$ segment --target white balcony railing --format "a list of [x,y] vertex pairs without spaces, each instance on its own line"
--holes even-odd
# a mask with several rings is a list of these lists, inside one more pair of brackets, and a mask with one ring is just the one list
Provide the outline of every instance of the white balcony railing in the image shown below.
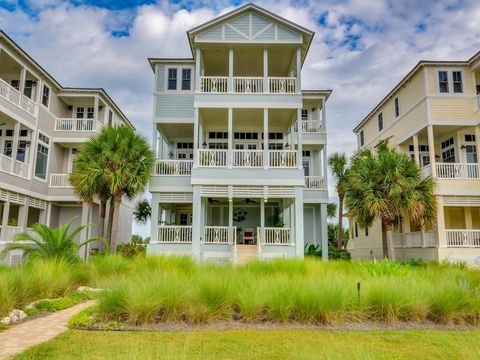
[[233,92],[238,93],[264,93],[263,84],[263,77],[233,77]]
[[297,150],[269,150],[269,159],[270,167],[275,168],[292,168],[297,167]]
[[50,177],[50,187],[57,188],[72,188],[72,186],[70,183],[69,178],[70,174],[66,174],[62,173],[63,174],[51,174]]
[[201,167],[227,167],[227,150],[209,149],[199,149],[198,164]]
[[55,130],[60,131],[92,131],[96,130],[95,127],[95,123],[94,119],[84,119],[62,118],[57,118],[55,125]]
[[13,161],[11,157],[6,156],[2,154],[0,154],[0,169],[1,171],[10,173],[12,168],[12,161]]
[[228,89],[228,77],[224,76],[200,76],[200,91],[203,93],[227,93]]
[[155,164],[154,175],[169,176],[190,176],[193,164],[193,160],[162,160],[158,159]]
[[269,89],[270,93],[282,94],[286,94],[295,93],[296,91],[296,78],[294,77],[270,77],[269,80]]
[[289,228],[271,227],[266,227],[264,228],[258,228],[256,233],[260,234],[260,240],[261,244],[266,245],[292,245],[291,231]]
[[192,226],[170,225],[166,225],[164,226],[159,226],[158,229],[157,239],[158,243],[192,243]]
[[301,121],[302,127],[302,132],[305,133],[320,133],[324,132],[323,123],[320,121]]
[[233,150],[233,167],[252,168],[259,168],[263,167],[263,160],[264,154],[263,150]]
[[310,190],[318,190],[325,189],[323,177],[319,176],[305,176],[305,189]]
[[423,166],[420,170],[420,175],[422,179],[428,178],[427,177],[432,175],[432,169],[431,165],[425,165],[427,166]]
[[480,230],[474,230],[463,229],[459,230],[446,230],[447,247],[480,247]]
[[475,100],[476,110],[479,111],[480,111],[480,94],[478,94],[477,96],[476,94]]
[[10,102],[24,110],[30,114],[34,116],[36,115],[36,106],[35,102],[26,96],[22,94],[17,90],[6,82],[0,78],[0,96],[6,99]]
[[28,178],[29,167],[28,164],[26,164],[17,160],[16,160],[14,164],[13,171],[14,174],[21,177],[26,178]]
[[432,247],[436,246],[436,231],[427,231],[423,232],[419,231],[418,232],[398,233],[394,235],[394,246],[398,248],[413,248]]
[[480,179],[480,165],[473,163],[436,163],[436,174],[437,178],[446,179]]
[[[204,238],[203,236],[204,243],[211,244],[231,244],[235,242],[236,232],[236,227],[229,228],[228,226],[205,226],[204,231]],[[232,234],[229,236],[229,232]]]

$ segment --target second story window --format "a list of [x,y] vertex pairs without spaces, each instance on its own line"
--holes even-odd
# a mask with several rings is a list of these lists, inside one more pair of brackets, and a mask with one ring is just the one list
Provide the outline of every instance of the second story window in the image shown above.
[[46,85],[43,86],[42,97],[42,104],[46,107],[50,106],[49,105],[49,102],[50,88]]
[[185,68],[187,69],[182,69],[182,90],[191,90],[191,69],[189,68]]
[[87,119],[93,119],[94,117],[94,107],[87,107]]
[[360,146],[364,146],[365,139],[364,138],[364,130],[361,130],[359,134],[359,136]]
[[381,131],[383,130],[383,113],[379,113],[378,116],[378,130]]
[[85,117],[84,116],[85,108],[83,107],[77,107],[76,110],[76,117],[77,119],[81,119]]
[[461,71],[454,71],[452,72],[453,86],[453,92],[456,93],[463,93],[462,75]]
[[438,72],[439,86],[439,92],[442,93],[447,93],[449,92],[448,77],[448,72],[446,71],[440,71]]
[[38,137],[37,150],[35,166],[35,177],[37,177],[45,180],[47,175],[48,154],[49,150],[49,139],[45,134],[39,133]]
[[453,137],[441,142],[442,156],[442,161],[446,163],[454,163],[455,161],[455,156],[454,141]]
[[302,109],[301,111],[301,115],[302,121],[308,121],[308,109]]
[[397,96],[394,101],[395,114],[395,118],[396,117],[398,118],[400,114],[399,103],[399,99]]
[[109,110],[108,115],[108,125],[111,126],[113,125],[113,114],[112,110]]
[[175,68],[172,68],[168,69],[168,90],[177,90],[177,69]]

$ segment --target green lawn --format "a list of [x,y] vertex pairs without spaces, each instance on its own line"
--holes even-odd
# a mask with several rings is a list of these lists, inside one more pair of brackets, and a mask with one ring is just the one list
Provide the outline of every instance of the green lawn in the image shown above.
[[14,359],[184,359],[239,359],[243,360],[264,359],[446,359],[480,359],[480,331],[437,331],[415,330],[377,331],[328,331],[306,330],[242,330],[175,332],[95,332],[70,330],[51,341],[31,349]]

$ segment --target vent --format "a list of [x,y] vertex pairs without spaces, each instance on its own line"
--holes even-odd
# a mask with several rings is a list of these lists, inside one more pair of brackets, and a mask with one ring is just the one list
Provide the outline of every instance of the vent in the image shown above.
[[268,189],[268,196],[271,198],[294,198],[295,196],[294,191],[294,187],[290,186],[284,187],[286,186],[269,186]]
[[39,208],[40,209],[45,209],[46,207],[46,203],[45,201],[40,199],[34,198],[29,197],[28,200],[28,205],[31,207]]
[[449,206],[480,206],[480,196],[444,196],[443,199],[443,204]]
[[202,186],[201,196],[206,197],[228,197],[228,186],[206,185],[208,186]]
[[193,193],[178,193],[172,192],[170,193],[160,193],[159,197],[160,199],[160,203],[192,203],[193,201]]

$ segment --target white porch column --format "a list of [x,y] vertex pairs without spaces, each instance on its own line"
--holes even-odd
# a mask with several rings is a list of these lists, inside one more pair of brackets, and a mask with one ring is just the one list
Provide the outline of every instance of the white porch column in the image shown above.
[[44,224],[48,226],[50,226],[51,222],[52,202],[47,202],[46,206],[45,215]]
[[11,171],[13,174],[15,167],[15,165],[17,157],[19,138],[20,130],[20,124],[17,120],[17,122],[15,122],[13,137],[12,150],[12,158]]
[[199,122],[199,137],[198,143],[199,141],[199,147],[202,148],[203,148],[203,143],[205,142],[204,131],[203,124],[200,120]]
[[200,85],[200,81],[201,61],[201,50],[198,48],[196,48],[195,51],[195,62],[196,60],[195,67],[195,89],[198,93],[199,92],[201,88]]
[[267,169],[269,166],[269,149],[268,145],[269,137],[269,118],[268,120],[269,113],[268,108],[264,108],[263,110],[264,114],[263,121],[263,131],[264,137],[263,141],[264,147],[263,159],[264,165],[264,169]]
[[445,227],[445,220],[444,213],[443,198],[442,196],[438,196],[436,197],[437,203],[437,230],[438,248],[446,248],[447,246],[447,241]]
[[27,226],[28,214],[28,208],[29,208],[28,204],[24,204],[26,205],[19,206],[18,221],[18,227],[19,225],[22,229],[22,231],[25,231]]
[[228,237],[229,235],[228,241],[232,243],[233,243],[233,236],[234,238],[233,229],[233,199],[229,199],[228,216],[228,228],[229,226],[228,233]]
[[433,126],[428,124],[427,129],[428,140],[429,150],[430,163],[431,165],[432,177],[435,178],[436,176],[436,167],[435,150],[434,141]]
[[328,237],[327,216],[327,205],[326,203],[322,203],[321,205],[320,203],[320,211],[321,233],[321,242],[322,256],[322,260],[327,261],[328,261]]
[[26,74],[26,68],[22,67],[20,72],[19,83],[19,91],[22,96],[24,93],[25,88]]
[[322,127],[324,132],[326,132],[326,99],[324,98],[322,102],[322,120]]
[[232,108],[228,108],[228,137],[227,162],[227,166],[230,170],[231,169],[233,164],[233,110]]
[[325,144],[324,143],[322,152],[323,178],[323,187],[324,189],[328,189],[327,183],[328,175],[328,160],[327,145]]
[[303,153],[302,134],[301,113],[302,108],[298,108],[300,109],[297,109],[297,164],[299,169],[303,169],[302,159]]
[[154,158],[158,158],[158,144],[157,146],[158,137],[157,124],[155,123],[153,124],[152,141],[152,149],[154,154]]
[[303,187],[296,186],[294,191],[295,195],[295,232],[294,236],[295,238],[295,242],[296,256],[300,258],[304,258],[304,234],[303,211]]
[[263,51],[263,92],[265,93],[269,93],[270,91],[269,87],[268,70],[268,48],[264,48]]
[[227,91],[229,92],[233,92],[233,76],[234,56],[234,52],[233,48],[229,48],[229,55],[228,59],[229,63],[228,64],[228,78]]
[[193,185],[193,193],[192,216],[192,255],[195,260],[200,260],[200,243],[202,235],[201,232],[201,185]]
[[421,166],[420,163],[419,151],[418,146],[418,135],[416,134],[414,135],[413,136],[413,141],[414,153],[414,157],[415,163],[419,166]]
[[153,243],[157,243],[158,241],[158,235],[159,215],[159,205],[160,207],[159,201],[160,195],[156,192],[152,192],[151,218],[151,242]]
[[265,199],[261,198],[260,201],[260,225],[262,233],[261,235],[262,235],[261,237],[264,242],[265,238],[264,240],[265,216]]
[[[296,53],[296,92],[299,93],[301,92],[301,49],[302,48],[298,47]],[[298,118],[301,119],[301,118],[302,117]]]
[[480,164],[480,125],[476,125],[478,126],[475,126],[475,141],[477,156],[477,163]]
[[3,203],[2,225],[1,234],[1,238],[0,236],[1,241],[7,241],[8,239],[6,238],[7,230],[9,215],[10,205],[10,201],[7,201]]
[[28,179],[32,179],[34,169],[35,165],[34,163],[35,155],[37,147],[37,141],[38,135],[37,131],[32,130],[31,132],[30,130],[30,145],[27,145],[27,147],[26,152],[28,149],[28,159],[25,161],[29,164],[28,173]]
[[95,96],[94,99],[94,123],[95,121],[94,129],[98,128],[97,127],[96,125],[99,119],[98,118],[99,99],[98,96]]
[[42,80],[38,79],[37,82],[36,95],[36,99],[35,100],[37,104],[41,103],[42,97],[43,88],[43,84]]
[[[87,203],[82,203],[81,221],[81,225],[85,225],[89,223],[89,219],[90,207]],[[87,238],[88,234],[87,232],[87,228],[84,228],[80,233],[80,242],[84,242]],[[79,249],[80,252],[83,252],[83,258],[86,259],[86,247],[83,249]],[[111,245],[115,247],[118,244],[113,244]]]
[[199,120],[199,109],[195,107],[194,112],[194,131],[193,146],[194,150],[193,157],[193,168],[196,168],[198,165],[198,156],[199,144],[198,140]]

